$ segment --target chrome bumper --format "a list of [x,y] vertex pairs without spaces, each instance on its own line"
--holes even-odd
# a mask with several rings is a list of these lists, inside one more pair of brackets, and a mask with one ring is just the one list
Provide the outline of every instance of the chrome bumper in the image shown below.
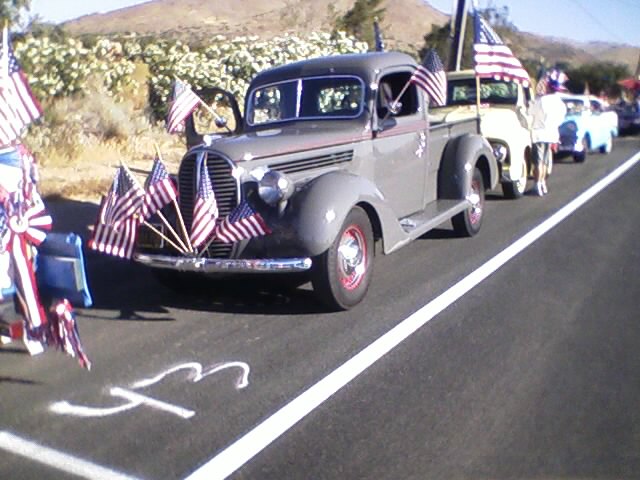
[[134,254],[133,260],[149,267],[168,269],[185,272],[216,273],[286,273],[307,271],[311,268],[312,262],[310,258],[260,259],[226,259],[183,257],[179,257],[164,255],[142,254]]

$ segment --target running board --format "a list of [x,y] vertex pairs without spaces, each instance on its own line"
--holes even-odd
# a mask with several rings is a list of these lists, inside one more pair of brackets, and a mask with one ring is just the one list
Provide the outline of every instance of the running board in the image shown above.
[[470,207],[470,203],[466,200],[438,200],[431,203],[426,206],[425,210],[410,216],[400,219],[400,224],[405,233],[413,240],[421,236],[444,222],[449,220],[454,216]]

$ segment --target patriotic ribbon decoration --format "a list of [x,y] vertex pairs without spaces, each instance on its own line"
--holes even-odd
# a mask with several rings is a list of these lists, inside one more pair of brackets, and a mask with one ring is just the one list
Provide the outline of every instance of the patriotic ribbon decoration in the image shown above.
[[16,281],[22,293],[26,311],[25,313],[31,327],[38,327],[47,323],[47,318],[39,297],[33,264],[29,251],[30,245],[39,246],[46,237],[46,232],[52,228],[52,219],[46,212],[42,202],[38,202],[21,215],[20,208],[8,215],[8,228],[10,232],[8,247],[14,266]]

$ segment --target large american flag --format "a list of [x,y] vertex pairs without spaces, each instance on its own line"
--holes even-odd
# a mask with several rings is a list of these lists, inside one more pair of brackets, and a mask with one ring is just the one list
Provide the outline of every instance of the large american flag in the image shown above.
[[163,207],[177,198],[177,189],[174,182],[170,177],[165,166],[160,159],[156,158],[151,171],[145,182],[145,198],[143,208],[143,215],[147,218],[154,214]]
[[3,33],[0,61],[1,70],[0,75],[0,145],[8,145],[19,137],[26,126],[42,115],[42,108],[30,89],[29,83],[14,55],[8,37],[6,26]]
[[184,130],[184,121],[193,111],[201,103],[201,99],[194,93],[189,85],[177,79],[174,84],[173,93],[173,99],[169,111],[166,124],[168,133],[175,133]]
[[219,213],[217,203],[206,163],[206,160],[202,160],[199,172],[199,177],[196,201],[194,207],[194,213],[192,223],[190,238],[193,247],[197,247],[205,242],[211,235],[215,228]]
[[221,222],[217,226],[215,230],[215,237],[225,243],[231,243],[271,233],[271,231],[262,217],[259,213],[252,209],[248,202],[244,201],[239,205]]
[[422,64],[418,66],[410,78],[410,82],[416,84],[426,92],[431,102],[437,106],[443,106],[446,104],[447,90],[447,82],[446,75],[444,71],[444,67],[435,49],[429,49],[425,55]]
[[525,86],[529,86],[530,80],[529,75],[520,62],[514,55],[511,50],[491,27],[488,22],[476,12],[475,17],[474,59],[476,75],[481,78],[494,78],[517,82]]

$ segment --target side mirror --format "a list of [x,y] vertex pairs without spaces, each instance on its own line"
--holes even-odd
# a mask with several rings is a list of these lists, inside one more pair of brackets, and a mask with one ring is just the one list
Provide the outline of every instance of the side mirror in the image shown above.
[[203,142],[205,137],[226,136],[239,133],[242,128],[242,117],[236,100],[233,94],[217,87],[212,87],[197,91],[196,93],[206,105],[199,105],[186,120],[185,125],[185,130],[187,145],[190,148]]

